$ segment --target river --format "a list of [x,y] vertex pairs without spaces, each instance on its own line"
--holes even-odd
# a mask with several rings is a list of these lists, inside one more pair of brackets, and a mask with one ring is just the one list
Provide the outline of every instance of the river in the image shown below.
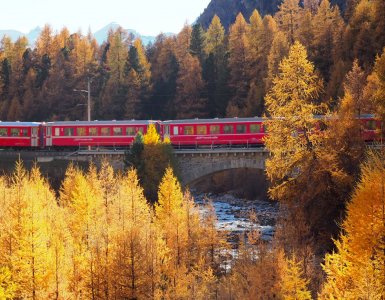
[[[275,229],[275,225],[278,214],[278,203],[276,202],[260,200],[249,200],[238,198],[230,194],[201,194],[192,192],[194,199],[202,214],[206,213],[205,208],[205,203],[211,201],[215,209],[218,221],[216,226],[218,230],[229,232],[232,235],[237,235],[256,226],[259,230],[261,235],[261,239],[265,241],[270,241],[274,235]],[[250,211],[254,211],[257,218],[257,222],[251,222],[249,219]]]

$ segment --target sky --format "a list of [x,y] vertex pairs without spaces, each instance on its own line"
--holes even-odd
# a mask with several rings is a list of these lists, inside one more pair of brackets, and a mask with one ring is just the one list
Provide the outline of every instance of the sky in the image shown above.
[[0,30],[5,30],[12,29],[27,33],[38,26],[42,27],[46,24],[50,24],[54,30],[59,30],[66,26],[71,32],[75,32],[79,30],[87,34],[89,27],[93,33],[112,22],[116,22],[126,29],[134,29],[143,35],[156,35],[162,32],[167,32],[178,33],[186,22],[193,23],[209,4],[210,0],[108,0],[104,1],[92,0],[67,0],[63,1],[51,0],[5,0],[1,2]]

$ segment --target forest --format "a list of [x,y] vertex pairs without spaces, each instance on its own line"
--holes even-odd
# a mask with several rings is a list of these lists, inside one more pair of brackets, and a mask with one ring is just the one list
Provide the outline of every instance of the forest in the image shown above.
[[214,17],[206,31],[199,25],[186,25],[179,34],[172,36],[159,35],[155,43],[145,48],[139,39],[135,39],[122,29],[110,32],[107,42],[101,45],[97,44],[91,33],[84,35],[80,32],[72,34],[65,28],[55,33],[49,25],[44,27],[34,47],[29,47],[27,39],[21,38],[13,43],[7,36],[2,39],[0,45],[0,119],[13,121],[85,120],[85,96],[72,90],[87,88],[87,79],[91,80],[92,118],[100,120],[121,119],[160,119],[237,116],[261,116],[266,113],[265,97],[272,85],[272,81],[278,70],[279,63],[287,54],[294,41],[298,41],[306,48],[309,60],[313,62],[323,84],[317,100],[334,109],[343,95],[346,74],[352,69],[355,59],[364,77],[356,91],[362,91],[366,83],[366,77],[372,73],[376,58],[382,54],[385,43],[385,13],[384,2],[380,0],[350,0],[343,16],[336,5],[332,7],[328,1],[322,1],[318,6],[318,0],[305,1],[305,7],[299,6],[298,1],[283,1],[277,14],[262,17],[256,10],[247,21],[240,13],[227,32],[218,17]]
[[[268,135],[264,143],[271,154],[266,163],[266,175],[270,182],[269,195],[272,201],[279,201],[280,211],[274,238],[269,244],[261,240],[259,231],[252,227],[240,237],[236,256],[229,263],[227,259],[232,249],[224,233],[215,229],[216,215],[209,201],[206,215],[200,215],[189,191],[181,187],[169,156],[169,141],[161,141],[155,130],[136,138],[132,153],[126,156],[127,165],[134,165],[123,173],[115,172],[106,160],[98,168],[93,164],[85,171],[71,164],[58,192],[54,192],[37,167],[27,170],[18,161],[13,174],[0,176],[0,299],[385,299],[385,151],[382,146],[383,126],[378,130],[378,142],[370,147],[364,141],[359,116],[370,112],[382,125],[385,118],[385,2],[381,0],[350,0],[343,15],[327,1],[307,1],[301,7],[296,0],[284,0],[275,15],[262,17],[256,10],[247,21],[240,13],[227,32],[216,15],[206,31],[199,25],[186,25],[177,36],[159,36],[154,44],[147,47],[120,29],[111,32],[106,43],[98,46],[92,35],[72,34],[65,28],[57,34],[47,25],[33,48],[22,37],[14,43],[7,37],[2,38],[0,52],[0,87],[1,119],[31,121],[85,119],[84,97],[72,90],[85,87],[91,81],[94,119],[173,118],[267,116]],[[258,224],[254,213],[250,211],[250,220]],[[321,123],[314,115],[324,115]]]
[[[343,193],[352,182],[342,168],[326,166],[322,169],[313,158],[302,159],[301,174],[293,175],[289,183],[274,186],[270,194],[281,201],[280,216],[275,237],[270,243],[262,240],[255,211],[249,211],[250,227],[240,236],[237,248],[230,244],[226,232],[216,229],[217,217],[212,203],[207,200],[204,215],[200,212],[188,189],[183,190],[171,167],[166,167],[159,184],[156,203],[147,202],[137,170],[130,168],[125,172],[115,172],[106,159],[97,168],[92,162],[85,172],[75,165],[69,165],[59,191],[55,193],[36,165],[29,171],[18,160],[12,174],[0,176],[0,299],[317,299],[382,299],[385,292],[384,218],[385,200],[385,161],[383,152],[370,152],[360,169],[360,178],[350,197]],[[346,216],[340,223],[341,233],[334,241],[334,251],[319,251],[325,246],[311,228],[321,218],[330,219],[327,213],[336,208],[331,203],[342,199],[347,202]],[[153,155],[167,143],[159,141],[155,128],[143,137],[142,156]],[[326,210],[324,214],[309,224],[309,203],[316,198],[321,203],[312,208],[312,214],[321,209]],[[154,156],[152,163],[144,162],[145,166],[141,171],[149,178],[159,158]],[[318,168],[312,178],[305,177],[310,162]],[[317,188],[304,189],[305,180],[321,185]],[[279,175],[269,163],[267,172],[276,179]],[[336,183],[328,188],[323,181],[328,176]],[[336,193],[340,193],[340,199],[329,199]],[[322,177],[317,183],[314,178],[317,174]],[[142,183],[148,186],[148,180]],[[322,229],[317,225],[318,233]]]

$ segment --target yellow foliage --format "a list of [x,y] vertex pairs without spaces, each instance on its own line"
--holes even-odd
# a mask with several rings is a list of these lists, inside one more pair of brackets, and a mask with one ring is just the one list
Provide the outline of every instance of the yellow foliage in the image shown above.
[[75,167],[71,161],[66,170],[64,179],[61,186],[60,190],[59,205],[63,207],[68,206],[70,205],[71,199],[71,194],[74,184],[74,178],[76,174],[79,170],[75,168]]
[[160,140],[160,136],[157,131],[155,125],[155,124],[151,123],[148,127],[146,134],[144,134],[143,139],[145,145],[155,145],[159,144]]
[[36,48],[39,55],[39,56],[48,55],[49,58],[52,59],[54,58],[57,50],[55,49],[60,49],[58,44],[58,40],[57,39],[55,40],[53,36],[53,31],[51,26],[49,25],[45,25],[42,30],[36,42]]
[[54,229],[51,222],[56,204],[56,200],[46,181],[42,177],[36,166],[29,173],[24,169],[22,163],[18,161],[8,187],[2,179],[0,186],[8,195],[3,195],[2,210],[0,221],[0,266],[7,265],[12,273],[11,278],[5,269],[2,269],[4,280],[8,281],[9,287],[5,286],[0,287],[1,292],[13,292],[15,297],[28,298],[47,298],[49,294],[55,291],[55,272],[52,260],[54,253],[51,233]]
[[109,32],[108,41],[110,45],[109,50],[107,53],[107,62],[110,68],[111,79],[112,77],[114,82],[124,82],[124,69],[128,54],[127,47],[128,49],[128,35],[126,31],[120,27],[113,32]]
[[171,141],[169,136],[165,136],[163,140],[163,143],[169,145],[167,144],[171,144]]
[[341,236],[340,241],[336,241],[337,252],[326,255],[323,267],[327,275],[327,280],[321,294],[321,299],[383,299],[385,296],[385,256],[384,252],[385,244],[384,240],[385,232],[384,214],[385,200],[384,192],[385,188],[385,170],[384,159],[381,155],[371,154],[369,160],[362,166],[362,177],[347,208],[347,216],[342,225],[344,232]]
[[278,259],[280,279],[278,284],[280,288],[280,294],[283,299],[288,300],[303,300],[312,299],[310,293],[307,288],[308,280],[303,279],[304,275],[301,266],[301,262],[297,261],[295,255],[291,258],[286,258],[282,250],[278,254]]
[[381,56],[377,56],[373,72],[369,75],[367,80],[368,82],[364,92],[364,98],[369,98],[375,108],[375,112],[379,115],[382,120],[385,120],[385,100],[384,102],[385,96],[385,48],[384,46]]
[[13,299],[16,289],[16,285],[12,280],[12,274],[10,270],[6,267],[0,267],[0,299],[3,300],[9,299]]
[[214,53],[218,51],[223,44],[223,43],[225,36],[225,30],[221,23],[220,19],[216,14],[213,18],[211,23],[206,33],[205,38],[205,50],[206,54]]
[[269,129],[269,134],[265,141],[267,148],[271,151],[272,155],[266,163],[266,171],[273,184],[269,191],[273,198],[283,200],[290,190],[290,184],[299,174],[298,169],[303,169],[311,160],[315,159],[316,155],[322,136],[314,131],[317,121],[313,116],[322,112],[322,106],[316,104],[314,101],[319,95],[322,85],[320,80],[316,74],[312,63],[307,60],[307,56],[305,48],[297,41],[291,48],[288,57],[283,59],[279,67],[279,73],[273,81],[273,86],[265,99],[267,110],[271,118],[265,122]]
[[112,272],[114,284],[118,287],[116,297],[120,299],[123,298],[149,298],[151,294],[151,282],[148,274],[151,272],[154,262],[150,252],[145,250],[157,248],[156,239],[150,238],[151,226],[151,220],[150,209],[143,194],[143,190],[139,185],[139,181],[135,170],[131,169],[122,177],[118,183],[120,187],[119,195],[121,195],[113,205],[114,215],[113,223],[114,229],[111,237],[111,241],[114,245],[113,261],[112,268],[120,272]]
[[149,84],[151,77],[151,65],[148,60],[146,54],[144,47],[141,40],[139,38],[135,40],[133,44],[134,46],[137,50],[139,64],[141,68],[140,79],[142,84]]
[[171,167],[168,167],[166,170],[159,187],[158,196],[158,202],[155,207],[156,217],[158,221],[161,225],[165,231],[172,230],[176,224],[176,222],[180,221],[180,218],[183,212],[182,204],[183,202],[183,195],[182,190],[180,184],[175,176]]
[[279,7],[279,11],[276,13],[275,18],[277,19],[277,23],[280,25],[280,29],[287,35],[291,44],[298,38],[298,33],[300,26],[300,22],[302,14],[302,9],[299,5],[299,0],[284,0]]

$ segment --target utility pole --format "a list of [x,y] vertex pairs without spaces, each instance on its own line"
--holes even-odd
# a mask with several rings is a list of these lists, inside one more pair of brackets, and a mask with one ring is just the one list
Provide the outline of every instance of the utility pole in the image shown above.
[[89,77],[88,76],[87,86],[87,90],[83,90],[73,89],[73,91],[78,92],[88,93],[87,94],[87,121],[91,121],[91,87],[90,85],[91,81]]
[[87,89],[88,93],[87,106],[87,120],[90,121],[91,121],[91,97],[90,93],[91,95],[90,84],[90,79],[88,76]]

